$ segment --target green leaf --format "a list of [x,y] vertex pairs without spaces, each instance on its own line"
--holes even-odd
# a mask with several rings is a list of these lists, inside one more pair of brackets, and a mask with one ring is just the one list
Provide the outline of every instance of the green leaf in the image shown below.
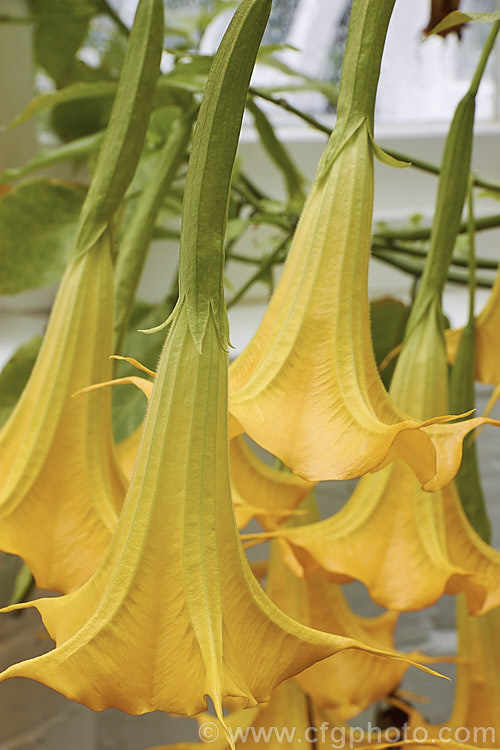
[[158,85],[160,90],[164,89],[168,90],[177,87],[193,93],[198,93],[202,91],[205,86],[212,62],[214,56],[198,55],[188,60],[178,61],[172,70],[161,78]]
[[36,62],[57,82],[61,81],[87,34],[91,17],[98,12],[98,4],[90,0],[72,0],[70,4],[65,0],[30,0],[31,11],[36,24],[34,34],[34,49]]
[[285,181],[288,196],[290,200],[297,200],[302,204],[304,197],[303,187],[305,179],[292,159],[286,148],[276,135],[274,130],[270,122],[264,113],[256,104],[253,99],[249,99],[247,103],[247,107],[252,114],[257,131],[261,142],[268,155],[281,172]]
[[29,161],[21,168],[9,168],[0,173],[0,184],[12,181],[20,178],[44,168],[68,161],[79,160],[96,151],[100,146],[104,134],[100,132],[70,142],[54,148],[44,149],[40,151]]
[[[394,298],[386,297],[371,302],[371,325],[372,339],[377,366],[381,364],[387,355],[395,349],[402,342],[410,308]],[[396,362],[395,357],[380,374],[386,388],[389,388]]]
[[473,22],[488,23],[500,20],[500,11],[488,12],[464,12],[456,10],[450,13],[431,30],[428,35],[440,34],[442,32],[452,27],[473,21]]
[[[64,141],[70,141],[84,137],[105,129],[108,123],[113,102],[113,97],[98,96],[91,98],[80,99],[71,102],[63,101],[53,106],[49,112],[48,119],[49,128],[54,131],[58,138]],[[102,67],[94,68],[76,58],[72,62],[59,86],[61,88],[77,82],[89,84],[105,82],[116,84],[115,80],[110,74],[109,70]]]
[[42,336],[35,336],[17,350],[4,367],[0,374],[0,427],[4,424],[13,410],[28,380],[37,357],[42,341]]
[[108,127],[105,134],[88,194],[82,210],[75,245],[75,257],[79,257],[93,247],[110,222],[134,174],[142,149],[153,102],[158,75],[163,42],[163,0],[140,0],[131,32]]
[[[117,93],[117,85],[115,81],[104,80],[93,82],[79,82],[73,83],[59,90],[39,95],[33,98],[23,111],[8,124],[7,128],[10,129],[27,121],[43,110],[63,104],[72,104],[81,103],[83,107],[87,106],[89,100],[98,99],[107,100],[111,103]],[[161,77],[158,81],[155,102],[159,100],[164,102],[164,95],[173,94],[177,92],[196,93],[201,91],[206,83],[206,73],[202,72],[200,67],[197,71],[183,63],[177,66],[172,72]],[[209,62],[211,58],[207,58]]]
[[80,82],[72,84],[60,90],[40,95],[31,100],[24,110],[9,123],[8,128],[12,128],[26,121],[39,112],[43,110],[65,102],[75,102],[81,100],[86,100],[100,97],[112,99],[116,95],[117,83],[113,81],[99,81],[97,82]]
[[82,186],[57,180],[38,179],[24,183],[5,193],[0,202],[0,294],[13,294],[56,282],[60,279],[67,263],[73,245],[79,214],[87,190]]
[[15,578],[12,592],[9,601],[9,606],[24,601],[26,601],[30,594],[35,589],[35,582],[30,569],[26,563],[23,563]]

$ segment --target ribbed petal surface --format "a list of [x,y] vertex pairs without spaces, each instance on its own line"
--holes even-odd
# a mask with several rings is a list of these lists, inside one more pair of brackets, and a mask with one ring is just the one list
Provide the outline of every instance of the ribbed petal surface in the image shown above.
[[425,426],[431,422],[448,420],[433,413],[429,422],[413,420],[396,407],[387,394],[378,375],[371,343],[367,283],[373,199],[373,146],[364,121],[338,152],[325,176],[315,183],[304,208],[282,276],[262,323],[253,339],[230,369],[230,410],[243,429],[257,442],[279,458],[296,473],[312,481],[349,478],[362,475],[382,465],[385,460],[401,458],[409,464],[422,484],[431,483],[436,490],[451,480],[459,465],[462,435],[450,437],[447,449],[457,460],[440,461],[441,446]]
[[[25,676],[39,681],[96,710],[113,706],[135,715],[159,709],[175,713],[194,714],[206,708],[206,695],[211,698],[220,717],[225,697],[239,697],[243,705],[270,700],[273,688],[311,664],[344,649],[357,648],[374,653],[388,653],[350,638],[309,629],[288,617],[269,600],[254,577],[242,551],[235,525],[229,484],[227,416],[227,353],[221,349],[215,323],[210,316],[200,354],[190,333],[185,306],[181,303],[174,319],[160,363],[137,463],[113,540],[104,559],[92,578],[78,590],[60,598],[42,599],[19,607],[36,606],[57,648],[44,655],[8,668],[0,677]],[[394,659],[408,661],[400,654],[390,654]]]
[[68,267],[60,286],[40,353],[28,383],[14,411],[0,433],[0,548],[23,558],[29,565],[40,587],[66,592],[78,587],[94,572],[109,544],[125,492],[125,480],[115,456],[112,439],[110,394],[104,391],[71,398],[74,393],[88,384],[111,377],[111,340],[113,325],[113,295],[111,259],[108,239],[105,235],[99,245]]

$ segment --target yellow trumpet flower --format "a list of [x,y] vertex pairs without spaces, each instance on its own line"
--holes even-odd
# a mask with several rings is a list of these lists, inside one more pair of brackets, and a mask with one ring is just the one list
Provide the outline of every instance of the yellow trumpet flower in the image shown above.
[[237,527],[242,529],[252,518],[256,518],[265,529],[275,529],[278,524],[291,516],[302,501],[313,488],[315,484],[289,472],[281,471],[266,464],[255,454],[242,436],[238,436],[230,441],[229,446],[231,489],[235,511]]
[[[349,729],[329,715],[327,720],[309,702],[307,697],[293,681],[288,681],[274,691],[269,703],[248,709],[234,711],[225,717],[227,728],[237,750],[248,748],[255,750],[263,745],[274,750],[278,750],[284,746],[297,750],[325,750],[333,745],[327,741],[337,737],[336,729],[341,727],[345,731],[346,745],[348,747]],[[201,714],[198,718],[198,733],[203,742],[209,742],[213,750],[226,750],[229,744],[222,725],[211,714]],[[148,750],[200,750],[203,744],[192,742],[181,742],[171,745],[151,748]],[[316,732],[321,726],[321,733]]]
[[[312,573],[305,582],[291,572],[274,541],[266,590],[270,597],[283,611],[303,623],[318,629],[350,636],[383,649],[394,649],[393,635],[397,620],[397,612],[387,612],[373,618],[359,617],[350,609],[340,587],[328,581],[319,573]],[[401,662],[394,662],[364,653],[346,652],[315,664],[294,678],[318,709],[332,711],[339,720],[346,721],[362,711],[374,702],[390,694],[398,685],[408,666]],[[418,660],[424,658],[421,654],[411,653],[407,657]]]
[[0,433],[0,549],[23,557],[31,569],[39,587],[65,592],[76,588],[89,578],[98,565],[110,541],[125,492],[125,480],[115,456],[112,439],[110,396],[104,392],[93,394],[86,399],[71,397],[76,391],[93,380],[109,378],[111,374],[110,354],[112,342],[113,316],[113,286],[109,234],[105,233],[96,246],[79,260],[71,262],[61,283],[39,355],[30,378],[14,411]]
[[427,426],[433,422],[450,420],[446,417],[423,420],[411,419],[394,405],[387,394],[378,375],[371,343],[367,286],[373,195],[373,144],[367,120],[363,120],[354,132],[339,147],[327,167],[323,165],[305,205],[282,276],[262,323],[254,338],[230,368],[230,410],[243,429],[257,442],[278,457],[296,473],[310,480],[343,479],[362,475],[398,458],[404,459],[427,488],[437,489],[450,481],[458,469],[464,428],[457,424],[445,432],[445,443]]
[[[238,436],[229,441],[229,452],[231,487],[237,527],[242,529],[254,518],[258,519],[265,529],[277,528],[278,523],[289,518],[297,507],[315,485],[291,473],[278,470],[268,465],[255,454],[242,436]],[[127,478],[131,478],[143,434],[143,423],[133,432],[116,446],[119,460]],[[154,383],[143,378],[130,376],[103,383],[94,385],[82,390],[87,391],[107,385],[132,384],[141,389],[149,401]],[[119,357],[144,370],[154,378],[155,374],[135,360]]]
[[[387,609],[404,611],[424,608],[432,604],[444,593],[465,592],[470,613],[483,613],[500,604],[500,554],[484,543],[468,523],[453,483],[434,494],[423,492],[406,463],[398,461],[377,472],[362,478],[345,506],[331,518],[311,525],[276,532],[290,544],[306,576],[319,568],[330,579],[340,583],[358,579],[366,585],[373,600]],[[391,387],[391,393],[397,403],[413,411],[422,419],[446,407],[447,397],[446,361],[438,317],[439,311],[437,304],[432,305],[414,330],[400,357]],[[447,425],[431,428],[443,431]]]
[[57,647],[46,654],[11,666],[0,675],[0,680],[22,675],[41,682],[97,711],[112,706],[133,714],[160,710],[191,715],[206,709],[209,695],[221,719],[223,700],[234,696],[244,705],[268,701],[275,686],[319,660],[345,649],[358,649],[408,662],[406,657],[352,639],[314,630],[291,620],[268,599],[253,576],[240,545],[234,521],[229,482],[227,418],[227,354],[223,349],[214,316],[210,315],[199,352],[189,328],[187,305],[181,301],[174,315],[160,363],[147,416],[139,456],[113,539],[99,568],[80,589],[62,597],[41,599],[14,608],[36,607]]
[[464,590],[471,613],[478,614],[500,605],[500,554],[484,543],[472,529],[463,511],[454,485],[449,485],[438,493],[426,493],[422,491],[408,467],[400,462],[362,479],[346,505],[333,517],[312,525],[278,532],[288,541],[307,578],[318,569],[331,580],[342,583],[358,579],[365,584],[373,600],[383,607],[400,611],[416,610],[432,605],[443,593],[453,594]]
[[[318,663],[278,687],[267,704],[244,710],[236,710],[225,717],[229,733],[238,749],[244,746],[256,747],[259,742],[274,747],[285,742],[294,747],[317,744],[321,747],[331,747],[327,740],[340,738],[336,728],[344,727],[346,746],[350,746],[348,729],[343,722],[361,711],[374,701],[389,694],[399,682],[408,665],[367,655],[346,652]],[[368,642],[388,648],[393,648],[393,633],[397,616],[394,612],[373,618],[356,617],[348,606],[339,587],[317,576],[305,583],[293,576],[283,558],[287,555],[287,547],[280,542],[273,542],[272,547],[267,586],[267,592],[286,613],[314,627],[321,625],[328,629],[363,637]],[[197,717],[200,738],[221,749],[227,747],[228,743],[217,720],[205,713]],[[176,743],[169,750],[199,750],[200,743]],[[368,737],[357,737],[356,744],[370,744]],[[150,750],[168,750],[166,746]],[[313,505],[309,501],[308,508],[310,514]]]

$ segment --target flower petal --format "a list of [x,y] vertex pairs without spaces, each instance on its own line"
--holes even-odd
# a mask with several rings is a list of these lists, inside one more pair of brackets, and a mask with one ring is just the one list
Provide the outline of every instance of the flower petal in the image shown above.
[[424,427],[430,423],[411,419],[397,408],[386,393],[378,375],[371,345],[367,284],[373,197],[373,147],[365,120],[339,151],[325,177],[316,181],[306,202],[282,276],[262,323],[252,341],[230,368],[230,411],[252,438],[279,458],[296,473],[312,481],[355,477],[373,470],[384,462],[397,456],[407,461],[422,483],[431,482],[442,486],[452,479],[449,473],[437,472],[438,458],[432,437]]
[[78,590],[59,598],[42,599],[19,607],[36,606],[57,647],[51,652],[8,668],[0,677],[25,676],[39,681],[98,711],[112,705],[135,715],[158,709],[174,713],[195,714],[206,708],[206,696],[210,696],[221,720],[223,700],[232,696],[247,705],[269,700],[275,686],[313,663],[344,649],[360,649],[407,662],[405,657],[349,638],[317,631],[293,621],[272,604],[255,579],[240,546],[235,526],[229,484],[227,422],[227,354],[221,347],[215,320],[210,317],[200,353],[190,332],[185,306],[181,303],[173,320],[158,372],[137,463],[113,540],[104,559],[92,578]]
[[78,261],[71,263],[61,283],[41,350],[29,381],[16,408],[0,433],[0,549],[21,556],[29,565],[39,586],[65,592],[77,587],[87,580],[99,563],[111,538],[125,491],[125,480],[115,456],[111,430],[111,408],[109,392],[94,393],[85,398],[71,398],[72,394],[92,381],[109,378],[111,374],[110,352],[113,321],[113,289],[109,238],[107,232],[97,246]]

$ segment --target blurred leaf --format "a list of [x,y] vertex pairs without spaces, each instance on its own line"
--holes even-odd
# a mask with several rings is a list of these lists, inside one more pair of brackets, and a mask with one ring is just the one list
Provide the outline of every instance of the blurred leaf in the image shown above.
[[277,52],[280,52],[286,50],[299,51],[297,47],[287,43],[273,43],[269,44],[265,44],[260,46],[257,56],[259,63],[264,57],[269,56]]
[[0,373],[0,427],[5,423],[16,404],[29,378],[32,369],[36,360],[43,338],[42,336],[35,336],[26,343],[19,347]]
[[278,138],[271,123],[265,114],[255,103],[252,99],[248,99],[247,106],[252,115],[262,145],[269,156],[276,166],[281,172],[285,181],[287,193],[290,200],[298,200],[301,206],[304,199],[304,193],[303,188],[305,179],[292,159],[285,146]]
[[[102,98],[109,111],[117,90],[117,82],[106,80],[93,82],[81,82],[73,83],[60,90],[42,94],[33,98],[23,111],[10,122],[7,127],[12,128],[28,120],[40,111],[65,103],[71,103],[73,107],[77,102],[81,102],[83,114],[88,104],[89,100]],[[185,92],[189,93],[201,91],[205,85],[211,58],[201,58],[204,63],[193,65],[186,63],[179,64],[174,71],[162,77],[158,80],[156,102],[167,103],[163,96]]]
[[495,190],[484,189],[478,194],[478,198],[483,198],[492,199],[496,201],[500,201],[500,192]]
[[35,587],[35,582],[30,569],[26,563],[23,563],[15,578],[12,593],[8,604],[11,605],[26,601],[32,591]]
[[[371,327],[373,344],[377,367],[391,351],[402,342],[410,308],[394,298],[386,297],[371,302]],[[381,377],[387,390],[389,387],[396,361],[395,357],[382,372]]]
[[444,31],[471,21],[483,23],[488,23],[500,20],[500,12],[499,10],[492,12],[464,12],[456,10],[450,13],[439,23],[432,29],[428,33],[428,35],[440,34]]
[[53,148],[40,150],[35,156],[22,167],[18,168],[9,168],[0,173],[0,183],[8,182],[25,176],[39,170],[62,162],[79,160],[97,150],[101,143],[103,136],[103,131],[93,134]]
[[175,9],[171,8],[166,8],[166,35],[171,36],[176,35],[184,38],[194,47],[198,46],[201,37],[208,26],[220,13],[231,10],[237,6],[239,0],[215,0],[215,2],[207,3],[196,8],[179,8]]
[[116,93],[117,87],[117,83],[113,81],[100,81],[91,83],[80,82],[72,84],[63,89],[56,91],[39,95],[34,98],[20,114],[9,123],[8,128],[14,127],[28,120],[34,115],[42,110],[63,102],[75,102],[81,100],[86,100],[98,97],[113,99]]
[[229,244],[240,238],[244,233],[253,223],[251,219],[236,217],[237,218],[228,219],[226,227],[225,240],[226,244]]
[[73,245],[79,214],[87,190],[83,186],[63,181],[38,179],[24,183],[5,193],[0,200],[0,256],[2,260],[0,267],[0,294],[11,294],[53,283],[59,280],[64,270]]
[[[49,112],[50,127],[60,139],[67,141],[83,137],[104,129],[108,122],[114,97],[96,96],[70,102],[65,101],[55,104]],[[95,68],[80,60],[75,58],[71,63],[65,74],[58,83],[59,88],[62,89],[75,83],[92,84],[106,82],[114,85],[115,81],[107,69],[102,66]]]
[[303,80],[296,83],[286,83],[265,87],[260,87],[258,90],[271,94],[291,92],[312,91],[317,91],[324,95],[332,106],[336,106],[338,95],[338,86],[330,82],[304,78]]
[[268,66],[276,69],[290,76],[302,78],[307,78],[301,72],[296,70],[282,60],[275,57],[271,55],[261,55],[259,62]]
[[167,88],[178,87],[194,93],[202,91],[206,84],[208,73],[210,69],[213,57],[209,55],[198,55],[186,60],[178,61],[173,69],[159,80],[158,86],[159,90]]
[[87,34],[90,18],[98,12],[98,4],[92,0],[36,0],[30,0],[31,11],[35,21],[34,40],[34,49],[36,62],[58,83],[61,81]]

